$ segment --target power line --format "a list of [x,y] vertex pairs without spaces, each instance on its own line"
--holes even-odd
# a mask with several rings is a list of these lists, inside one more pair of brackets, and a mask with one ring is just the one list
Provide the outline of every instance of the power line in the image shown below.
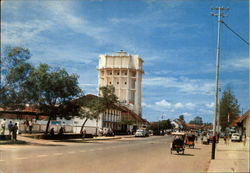
[[231,28],[223,21],[221,21],[222,25],[223,23],[224,25],[225,26],[232,32],[237,36],[244,42],[248,45],[250,45],[249,42],[248,42],[236,32]]

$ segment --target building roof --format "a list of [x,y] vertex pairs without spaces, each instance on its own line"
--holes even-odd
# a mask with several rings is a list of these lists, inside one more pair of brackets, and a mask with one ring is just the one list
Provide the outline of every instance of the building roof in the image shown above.
[[250,116],[250,109],[248,109],[242,116],[241,115],[237,121],[237,123],[241,123],[243,121],[249,116]]

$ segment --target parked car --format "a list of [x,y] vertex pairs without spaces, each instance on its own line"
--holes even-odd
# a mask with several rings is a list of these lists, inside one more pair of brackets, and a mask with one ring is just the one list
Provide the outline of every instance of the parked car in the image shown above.
[[238,133],[233,133],[231,137],[231,141],[233,142],[236,141],[240,142],[241,140],[241,135]]
[[135,134],[135,137],[145,137],[149,136],[149,133],[147,131],[142,129],[138,129]]

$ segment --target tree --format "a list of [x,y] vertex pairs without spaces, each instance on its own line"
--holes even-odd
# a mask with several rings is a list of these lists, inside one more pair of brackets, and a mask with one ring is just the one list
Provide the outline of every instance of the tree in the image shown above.
[[4,51],[3,55],[1,58],[1,69],[0,67],[1,72],[0,75],[2,74],[3,78],[1,78],[0,87],[0,106],[4,108],[8,108],[21,109],[26,105],[27,100],[25,96],[25,88],[24,84],[26,79],[33,67],[27,61],[30,59],[31,55],[29,50],[25,48],[17,47],[11,48],[13,47],[7,47]]
[[168,120],[157,121],[159,122],[154,122],[150,123],[150,124],[148,128],[150,130],[154,130],[152,131],[157,132],[168,129],[172,129],[173,127],[172,123],[171,125],[171,120],[167,119]]
[[70,75],[63,69],[58,68],[54,69],[50,67],[46,64],[41,64],[36,68],[32,69],[25,82],[26,93],[25,91],[26,96],[29,101],[29,103],[38,109],[43,113],[49,116],[45,133],[49,133],[48,132],[49,125],[52,118],[56,119],[56,117],[68,117],[73,116],[79,112],[79,106],[72,103],[72,100],[82,95],[82,90],[79,88],[77,78],[78,80],[78,76],[74,74]]
[[184,122],[185,122],[184,115],[180,115],[179,118],[181,120]]
[[106,86],[102,87],[99,88],[101,92],[101,96],[99,97],[94,97],[87,99],[83,97],[83,98],[79,100],[79,104],[81,105],[80,116],[81,118],[85,118],[85,120],[82,125],[81,130],[82,131],[86,123],[89,119],[99,119],[99,115],[106,110],[114,107],[114,104],[117,103],[118,99],[116,95],[115,94],[115,89],[111,84],[110,86]]
[[190,124],[194,124],[201,125],[203,124],[202,117],[198,116],[197,115],[194,119],[189,122]]
[[235,97],[231,89],[229,88],[228,88],[222,93],[222,97],[220,100],[220,117],[219,119],[222,132],[223,131],[225,131],[226,127],[229,127],[230,125],[235,119],[239,114],[240,112],[238,101]]

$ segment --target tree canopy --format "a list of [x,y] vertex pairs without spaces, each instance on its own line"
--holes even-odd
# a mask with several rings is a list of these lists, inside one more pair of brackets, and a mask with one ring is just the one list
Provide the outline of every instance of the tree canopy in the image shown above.
[[185,122],[184,115],[180,115],[179,118],[181,120],[184,122]]
[[13,47],[7,47],[2,55],[1,60],[1,66],[0,71],[1,71],[0,75],[2,76],[0,84],[0,106],[3,107],[18,109],[19,108],[23,108],[27,102],[28,101],[25,96],[26,92],[25,91],[25,86],[24,86],[26,79],[30,72],[33,68],[27,61],[31,58],[31,55],[29,50],[25,48],[17,47],[11,48]]
[[150,123],[149,127],[148,128],[149,130],[153,130],[154,132],[158,132],[162,130],[170,129],[174,128],[173,127],[171,123],[171,120],[167,119],[168,120],[157,121],[159,122],[154,122]]
[[193,124],[202,125],[203,123],[202,117],[198,116],[196,116],[196,117],[188,123]]
[[223,132],[226,128],[226,127],[230,127],[230,125],[235,119],[239,114],[240,112],[238,101],[235,97],[231,89],[229,88],[228,88],[222,93],[222,97],[220,100],[220,115],[219,122]]
[[25,86],[27,90],[26,95],[29,101],[29,103],[33,105],[41,111],[49,116],[49,120],[47,126],[46,133],[48,130],[48,126],[50,122],[51,118],[55,118],[59,116],[64,117],[74,116],[79,110],[78,105],[74,105],[71,101],[76,98],[82,96],[82,91],[78,84],[78,76],[74,74],[70,75],[64,70],[66,69],[58,68],[54,69],[50,67],[46,64],[40,64],[38,67],[33,69],[30,73],[25,82]]
[[107,86],[104,86],[99,88],[100,92],[101,92],[99,97],[95,96],[91,96],[90,98],[86,98],[86,96],[79,99],[78,104],[80,104],[81,108],[80,112],[79,114],[80,118],[85,118],[85,120],[82,125],[81,130],[82,131],[84,127],[86,122],[90,119],[99,119],[99,114],[107,110],[114,107],[114,104],[118,102],[118,99],[116,95],[115,94],[115,88],[111,85]]
[[76,98],[81,96],[83,93],[81,89],[78,85],[78,76],[74,74],[71,75],[67,73],[65,69],[61,68],[53,68],[46,64],[41,64],[36,67],[27,62],[31,57],[30,51],[28,49],[17,47],[11,48],[9,47],[5,49],[1,63],[1,71],[4,77],[1,83],[0,94],[1,98],[0,101],[1,107],[14,108],[18,108],[22,109],[25,105],[25,104],[29,104],[36,108],[44,114],[49,116],[49,120],[47,125],[46,132],[48,131],[49,124],[51,119],[59,116],[68,118],[69,117],[74,116],[78,113],[80,108],[77,104],[73,104],[72,100]]

